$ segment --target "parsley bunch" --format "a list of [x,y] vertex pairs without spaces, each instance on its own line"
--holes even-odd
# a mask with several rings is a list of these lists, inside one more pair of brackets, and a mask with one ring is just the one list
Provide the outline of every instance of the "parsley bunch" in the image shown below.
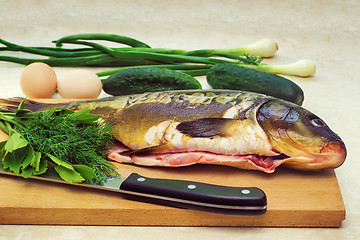
[[110,146],[114,137],[114,132],[110,126],[106,124],[100,124],[97,120],[102,116],[90,114],[90,109],[86,109],[75,112],[67,109],[63,109],[53,108],[37,112],[32,112],[24,109],[24,102],[22,102],[16,111],[8,113],[0,113],[0,128],[9,135],[8,139],[0,143],[0,159],[3,159],[2,164],[4,169],[8,170],[17,174],[22,174],[25,178],[35,175],[40,175],[46,172],[50,168],[54,168],[60,177],[67,182],[84,182],[82,181],[95,182],[101,184],[107,176],[113,175],[117,175],[113,165],[105,159],[109,152],[108,146]]

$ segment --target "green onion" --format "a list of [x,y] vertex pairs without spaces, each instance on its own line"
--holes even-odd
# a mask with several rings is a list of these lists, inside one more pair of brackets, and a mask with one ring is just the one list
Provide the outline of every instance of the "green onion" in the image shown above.
[[[0,55],[0,61],[12,62],[27,65],[34,62],[42,62],[55,67],[93,66],[102,67],[117,67],[148,66],[172,69],[185,72],[193,76],[200,76],[205,75],[210,67],[219,63],[232,63],[267,72],[301,76],[308,76],[314,73],[315,69],[315,64],[301,62],[296,64],[282,65],[267,65],[262,63],[262,57],[270,57],[274,55],[278,48],[276,42],[269,39],[264,39],[249,45],[238,48],[226,49],[207,49],[188,51],[178,49],[150,48],[148,44],[132,38],[115,34],[93,33],[66,36],[55,41],[56,47],[27,47],[16,44],[0,39],[0,44],[6,46],[0,48],[1,51],[18,51],[43,56],[39,58],[32,56],[28,58]],[[127,47],[109,47],[93,41],[107,41],[113,43],[127,45]],[[72,44],[86,46],[82,48],[62,48],[62,44]],[[98,72],[98,76],[106,76],[109,72]],[[113,73],[119,71],[119,69],[109,71]],[[186,70],[183,65],[190,65]]]

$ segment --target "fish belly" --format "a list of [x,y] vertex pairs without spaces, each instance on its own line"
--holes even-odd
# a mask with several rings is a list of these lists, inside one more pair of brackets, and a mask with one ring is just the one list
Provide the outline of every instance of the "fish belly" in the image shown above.
[[283,160],[275,160],[271,157],[264,157],[257,155],[250,154],[246,155],[225,155],[202,151],[175,153],[153,154],[144,154],[122,155],[122,152],[129,150],[125,145],[117,144],[112,150],[108,157],[109,159],[120,163],[140,165],[141,166],[147,166],[154,167],[152,166],[171,167],[183,167],[198,164],[208,164],[228,166],[239,168],[241,169],[256,170],[262,171],[268,173],[274,172],[275,168],[283,163]]

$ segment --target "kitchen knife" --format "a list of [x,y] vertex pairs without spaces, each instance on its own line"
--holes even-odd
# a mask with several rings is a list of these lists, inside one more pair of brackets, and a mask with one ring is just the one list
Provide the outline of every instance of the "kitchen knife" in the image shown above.
[[[99,189],[108,190],[120,193],[124,198],[137,201],[149,202],[163,205],[211,212],[225,214],[254,215],[265,214],[267,206],[267,201],[265,193],[261,189],[254,187],[232,187],[189,181],[167,179],[151,178],[142,176],[136,173],[132,173],[127,177],[108,177],[103,185],[70,183],[61,180],[56,173],[48,170],[46,174],[39,176],[30,177],[30,178],[74,185]],[[0,174],[22,176],[5,171],[0,164]]]

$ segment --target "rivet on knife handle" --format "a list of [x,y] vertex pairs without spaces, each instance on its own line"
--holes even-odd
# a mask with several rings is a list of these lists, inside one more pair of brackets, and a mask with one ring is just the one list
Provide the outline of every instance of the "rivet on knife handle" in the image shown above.
[[267,202],[266,195],[261,189],[254,187],[229,187],[189,181],[152,178],[144,177],[133,172],[120,186],[120,192],[124,193],[129,198],[142,201],[146,200],[150,202],[174,206],[184,208],[189,208],[227,214],[262,214],[266,212]]

